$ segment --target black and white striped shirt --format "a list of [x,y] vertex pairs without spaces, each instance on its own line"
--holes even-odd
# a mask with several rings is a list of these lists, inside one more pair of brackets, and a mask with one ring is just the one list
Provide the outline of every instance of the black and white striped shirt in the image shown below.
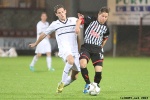
[[94,17],[88,17],[90,16],[84,18],[84,43],[89,44],[91,44],[97,46],[101,46],[104,39],[108,38],[109,32],[109,30],[106,24],[100,24],[96,18]]

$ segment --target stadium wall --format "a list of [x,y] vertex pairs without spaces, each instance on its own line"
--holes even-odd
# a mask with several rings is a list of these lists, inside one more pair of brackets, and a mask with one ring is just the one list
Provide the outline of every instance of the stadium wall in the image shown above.
[[[40,20],[40,16],[41,12],[46,11],[48,15],[48,21],[51,22],[57,19],[53,11],[54,6],[58,4],[62,4],[66,7],[67,11],[67,16],[73,16],[77,17],[77,12],[83,12],[83,14],[93,14],[97,15],[98,10],[103,6],[105,6],[107,5],[107,1],[105,0],[94,0],[94,2],[90,0],[46,0],[46,5],[44,9],[22,9],[16,8],[10,9],[12,8],[4,8],[0,9],[0,31],[1,41],[3,41],[0,46],[3,47],[9,42],[5,40],[11,40],[13,41],[8,43],[10,44],[6,46],[15,46],[20,55],[27,54],[34,54],[34,50],[27,47],[27,45],[25,46],[24,44],[27,44],[25,41],[30,39],[33,40],[29,42],[31,42],[36,39],[36,25],[39,20]],[[111,40],[111,36],[110,39],[105,48],[103,49],[110,50],[112,46]],[[24,48],[19,48],[18,49],[19,45]],[[52,37],[55,37],[53,33]],[[29,31],[32,31],[32,34],[30,34],[31,32]],[[18,37],[18,34],[22,34],[20,35]],[[28,53],[26,53],[30,51],[32,52]],[[93,6],[89,5],[92,4]],[[25,32],[25,35],[21,35],[24,34]],[[25,42],[26,43],[23,43],[23,41]],[[17,46],[16,44],[17,41]],[[56,47],[55,49],[57,49]],[[6,38],[3,38],[4,37]],[[7,43],[4,43],[5,42]],[[3,43],[5,44],[2,44]]]

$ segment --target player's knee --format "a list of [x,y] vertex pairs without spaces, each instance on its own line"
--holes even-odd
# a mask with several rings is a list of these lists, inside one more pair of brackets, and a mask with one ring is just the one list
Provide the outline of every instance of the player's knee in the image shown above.
[[41,54],[37,54],[37,58],[41,57]]
[[67,58],[67,62],[72,65],[74,64],[74,59],[72,55],[69,55]]
[[48,52],[46,53],[47,57],[50,57],[52,55],[50,54],[52,53]]
[[95,66],[95,71],[98,72],[102,72],[102,66]]
[[81,68],[86,68],[87,64],[87,62],[82,60],[81,59],[80,64]]
[[74,64],[74,59],[69,59],[68,62],[71,66],[72,65]]

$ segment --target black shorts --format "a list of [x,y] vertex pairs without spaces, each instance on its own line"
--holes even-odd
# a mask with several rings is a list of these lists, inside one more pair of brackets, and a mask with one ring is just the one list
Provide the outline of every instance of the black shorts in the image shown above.
[[102,51],[101,50],[98,52],[92,52],[86,48],[85,44],[84,46],[81,46],[80,57],[79,59],[86,59],[87,60],[87,64],[91,58],[93,65],[94,66],[98,66],[96,65],[101,66],[103,65],[103,58],[104,56]]

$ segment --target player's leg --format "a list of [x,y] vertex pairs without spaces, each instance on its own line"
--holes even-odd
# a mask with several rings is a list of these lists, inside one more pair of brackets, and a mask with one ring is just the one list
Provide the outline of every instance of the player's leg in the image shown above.
[[33,58],[30,64],[30,70],[33,71],[34,71],[34,66],[37,61],[39,57],[41,57],[42,54],[41,53],[37,53]]
[[99,54],[97,53],[98,54],[93,54],[91,57],[95,71],[94,82],[97,83],[98,87],[102,78],[102,70],[103,60],[103,56],[100,52]]
[[54,71],[56,69],[52,68],[52,63],[51,52],[46,52],[46,57],[47,55],[46,59],[47,65],[49,71]]
[[67,61],[64,68],[62,76],[62,82],[65,82],[72,67],[74,63],[74,57],[70,54],[69,56],[68,54],[66,61]]
[[79,57],[79,54],[75,54],[77,55],[74,55],[74,63],[72,67],[71,74],[72,75],[68,76],[64,84],[66,86],[67,86],[75,80],[77,79],[78,75],[78,74],[80,71]]
[[81,51],[80,55],[80,59],[81,73],[83,78],[86,83],[84,88],[83,93],[88,93],[88,89],[90,82],[89,76],[88,73],[87,65],[90,58],[90,54],[86,51]]
[[64,84],[64,86],[68,86],[69,85],[74,81],[77,79],[79,71],[71,70],[71,75],[68,76]]
[[66,63],[63,71],[62,78],[61,82],[59,83],[56,91],[57,93],[61,93],[64,87],[64,84],[72,67],[74,63],[74,59],[72,55],[73,54],[69,54],[66,58],[65,56],[66,60]]

